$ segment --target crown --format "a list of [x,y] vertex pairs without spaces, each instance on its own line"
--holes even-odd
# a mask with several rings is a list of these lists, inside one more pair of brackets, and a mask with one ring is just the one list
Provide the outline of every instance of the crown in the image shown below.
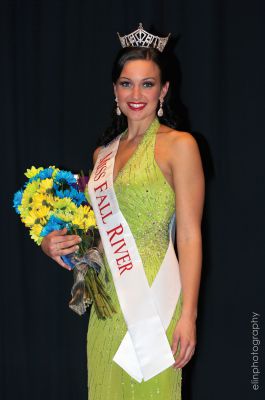
[[128,35],[122,36],[117,32],[119,38],[121,43],[122,48],[129,47],[152,47],[158,49],[161,53],[166,45],[170,35],[170,32],[167,37],[161,37],[153,35],[150,33],[144,30],[143,27],[142,23],[140,23],[138,29]]

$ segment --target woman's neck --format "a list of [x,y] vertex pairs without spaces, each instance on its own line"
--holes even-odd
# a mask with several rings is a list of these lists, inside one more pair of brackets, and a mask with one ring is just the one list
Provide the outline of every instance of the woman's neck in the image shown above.
[[128,128],[127,132],[126,137],[129,141],[132,140],[136,139],[144,134],[153,121],[155,117],[155,113],[154,115],[150,116],[145,119],[140,121],[136,121],[128,119]]

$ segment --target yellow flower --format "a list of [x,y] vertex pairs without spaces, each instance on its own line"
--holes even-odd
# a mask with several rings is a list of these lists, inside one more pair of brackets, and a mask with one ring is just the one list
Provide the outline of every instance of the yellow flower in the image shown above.
[[33,181],[27,184],[26,188],[25,188],[23,196],[26,195],[32,195],[37,192],[37,191],[39,188],[39,180],[35,180],[37,181]]
[[20,211],[22,216],[25,215],[27,215],[29,210],[31,209],[32,197],[32,195],[30,195],[24,192],[22,199],[21,204],[19,207],[19,211]]
[[27,186],[24,191],[21,201],[21,205],[19,206],[19,210],[21,214],[22,217],[28,215],[28,212],[32,209],[32,205],[35,194],[36,195],[39,184],[37,181],[34,181],[27,185]]
[[33,210],[37,218],[42,219],[48,216],[49,212],[50,212],[50,208],[46,206],[42,206],[38,208],[33,207]]
[[54,211],[54,215],[58,218],[66,222],[72,222],[73,216],[73,214],[72,213],[62,212],[59,210],[55,212]]
[[29,170],[28,168],[24,175],[28,178],[30,179],[31,178],[38,174],[39,172],[43,170],[43,167],[37,168],[34,167],[36,166],[32,166]]
[[73,202],[70,198],[57,198],[53,205],[54,209],[53,211],[55,216],[61,219],[66,222],[70,222],[72,221],[73,217],[77,211],[78,207]]
[[55,198],[51,195],[46,193],[37,193],[33,196],[32,201],[32,206],[35,208],[39,208],[43,206],[52,207],[54,203],[57,198]]
[[74,226],[79,228],[80,229],[85,229],[82,216],[78,214],[74,215],[74,216],[72,220],[72,222]]
[[31,209],[33,210],[29,210],[28,213],[23,214],[25,215],[21,215],[21,219],[25,226],[30,228],[35,224],[39,224],[43,226],[47,223],[48,218],[45,217],[49,214],[47,214],[44,217],[44,213],[37,211],[39,210]]
[[58,171],[60,171],[60,169],[59,168],[55,168],[55,166],[49,166],[49,168],[53,168],[54,170],[52,174],[52,178],[54,178]]
[[51,190],[53,186],[53,179],[49,178],[42,180],[41,181],[39,184],[39,193],[49,193]]
[[58,210],[65,211],[67,211],[66,210],[75,212],[76,206],[72,201],[70,198],[66,197],[64,198],[57,198],[59,199],[54,202],[54,208]]
[[39,245],[40,245],[43,239],[43,237],[40,237],[40,234],[43,228],[43,226],[39,224],[34,224],[30,230],[30,235],[33,240]]
[[96,227],[96,222],[95,215],[93,211],[90,207],[84,206],[88,208],[88,212],[87,210],[84,214],[84,216],[87,220],[87,223],[88,227]]
[[73,218],[72,223],[77,226],[77,227],[86,231],[90,228],[96,226],[96,222],[94,213],[90,207],[85,205],[86,206],[79,206],[77,211]]
[[35,212],[32,210],[31,210],[27,212],[29,213],[25,213],[25,215],[21,215],[21,219],[23,223],[24,223],[26,227],[32,227],[36,222],[37,218]]

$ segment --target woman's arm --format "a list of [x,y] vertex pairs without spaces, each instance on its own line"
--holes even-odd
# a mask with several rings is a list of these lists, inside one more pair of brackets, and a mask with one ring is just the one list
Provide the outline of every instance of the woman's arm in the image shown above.
[[172,348],[173,353],[175,354],[180,344],[180,350],[173,367],[178,368],[182,368],[190,359],[194,353],[196,342],[196,326],[198,295],[199,291],[202,261],[202,250],[201,223],[203,211],[205,186],[202,164],[197,143],[191,134],[183,133],[183,135],[176,137],[170,151],[170,156],[175,194],[176,210],[176,239],[182,287],[183,304],[181,316],[177,324],[173,335]]

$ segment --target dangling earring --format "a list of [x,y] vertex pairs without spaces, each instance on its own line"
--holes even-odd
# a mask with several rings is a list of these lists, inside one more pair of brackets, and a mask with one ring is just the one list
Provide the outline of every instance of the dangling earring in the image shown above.
[[117,104],[116,108],[116,112],[117,116],[120,116],[121,115],[121,111],[118,104],[118,100],[116,96],[115,100]]
[[160,107],[157,113],[158,117],[162,117],[163,115],[163,108],[162,108],[164,100],[162,99],[160,99]]

